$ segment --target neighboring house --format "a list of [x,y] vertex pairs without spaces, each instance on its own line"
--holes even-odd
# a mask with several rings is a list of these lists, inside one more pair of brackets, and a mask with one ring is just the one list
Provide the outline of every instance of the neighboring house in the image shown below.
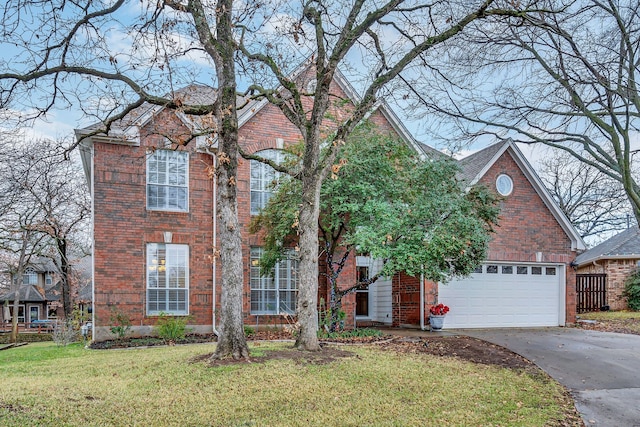
[[576,257],[575,263],[579,279],[584,278],[584,292],[593,294],[602,289],[598,286],[602,283],[605,291],[603,297],[598,298],[592,303],[587,297],[583,303],[584,311],[597,310],[601,306],[608,306],[613,310],[622,310],[627,308],[627,301],[623,295],[625,278],[639,267],[640,259],[640,230],[637,225],[616,235]]
[[[145,105],[111,127],[109,135],[100,134],[83,138],[81,146],[82,158],[93,200],[93,231],[94,335],[97,340],[108,338],[111,318],[120,312],[130,318],[135,336],[149,334],[160,313],[191,316],[191,325],[195,332],[208,333],[215,329],[221,279],[219,260],[214,254],[217,242],[216,188],[210,173],[215,161],[215,149],[200,138],[185,147],[181,142],[193,132],[202,130],[203,119],[155,106]],[[468,176],[469,185],[481,183],[493,186],[498,175],[507,174],[499,181],[503,192],[510,182],[513,188],[505,198],[500,223],[490,248],[490,262],[483,271],[496,285],[478,296],[473,292],[467,300],[456,294],[441,295],[444,289],[457,289],[461,284],[440,285],[441,299],[452,306],[450,326],[464,324],[464,314],[476,310],[480,301],[485,304],[485,312],[493,316],[509,311],[509,315],[524,318],[512,325],[562,324],[575,318],[575,301],[568,283],[574,279],[568,267],[583,243],[552,201],[519,151],[510,142],[488,148],[461,163],[467,172],[473,166],[479,169]],[[294,253],[275,268],[272,277],[260,277],[258,263],[261,253],[262,235],[249,233],[250,219],[269,199],[275,171],[263,164],[253,161],[240,161],[237,180],[239,221],[242,228],[245,283],[244,322],[256,326],[290,322],[296,308],[297,264]],[[345,299],[343,307],[347,315],[346,325],[380,323],[392,325],[423,325],[420,314],[436,301],[437,286],[399,273]],[[264,101],[252,102],[239,113],[239,141],[244,150],[277,159],[282,148],[301,141],[301,134],[276,107]],[[385,104],[381,103],[369,117],[381,132],[395,133],[426,158],[436,150],[417,143]],[[355,257],[345,269],[339,280],[349,285],[359,276],[375,274],[380,265],[367,257]],[[185,102],[213,103],[216,90],[202,86],[191,86],[174,94]],[[338,99],[355,99],[356,95],[343,76],[337,75],[332,90]],[[328,301],[327,285],[320,279],[318,296]],[[345,105],[341,101],[327,116],[339,118]],[[512,285],[507,276],[509,268],[513,269],[512,279],[524,279],[523,268],[527,269],[527,279]],[[503,326],[509,323],[503,320],[493,323],[481,322],[470,326]],[[511,306],[524,311],[539,299],[534,311],[511,313]],[[75,131],[78,138],[88,135],[95,127]],[[539,310],[545,310],[541,321],[535,316]],[[476,313],[466,317],[476,319]]]
[[[60,286],[56,279],[55,268],[51,261],[37,260],[31,262],[20,279],[9,273],[11,283],[20,282],[18,293],[19,300],[18,323],[29,323],[39,320],[48,320],[56,318],[62,314]],[[15,298],[15,292],[8,291],[0,295],[0,304],[4,307],[0,312],[0,319],[3,324],[11,321],[13,314],[13,302]]]

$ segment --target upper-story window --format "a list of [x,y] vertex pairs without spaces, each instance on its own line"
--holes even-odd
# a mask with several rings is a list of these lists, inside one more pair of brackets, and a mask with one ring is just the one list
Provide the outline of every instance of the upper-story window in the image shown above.
[[188,153],[183,151],[161,150],[156,150],[148,155],[147,164],[147,208],[151,210],[184,211],[188,211]]
[[[250,163],[251,174],[250,177],[250,187],[251,193],[250,197],[251,211],[251,215],[257,215],[266,205],[269,199],[272,195],[275,189],[280,173],[276,171],[270,166],[264,163],[253,160]],[[284,159],[284,153],[279,150],[268,149],[270,150],[264,150],[258,153],[262,157],[272,160],[278,164]]]
[[28,268],[24,271],[23,276],[23,285],[38,285],[37,274],[32,268]]

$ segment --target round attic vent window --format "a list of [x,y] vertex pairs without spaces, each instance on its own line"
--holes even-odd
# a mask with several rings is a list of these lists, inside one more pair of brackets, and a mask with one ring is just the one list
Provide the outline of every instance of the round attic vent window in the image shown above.
[[497,177],[496,182],[496,188],[499,194],[503,196],[507,196],[511,194],[513,190],[513,181],[507,174],[502,174]]
[[307,83],[307,87],[306,88],[308,93],[314,93],[316,89],[317,85],[317,81],[316,79],[312,79]]

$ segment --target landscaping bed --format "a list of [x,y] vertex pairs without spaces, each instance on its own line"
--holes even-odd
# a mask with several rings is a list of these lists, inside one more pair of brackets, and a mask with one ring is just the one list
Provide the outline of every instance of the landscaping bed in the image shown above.
[[[354,344],[374,344],[380,348],[400,353],[429,354],[440,356],[454,357],[466,361],[515,369],[526,369],[534,366],[532,362],[500,346],[481,340],[465,336],[444,336],[436,335],[424,337],[404,337],[391,334],[376,336],[360,336],[321,338],[322,345],[335,344],[349,345]],[[143,347],[167,345],[166,341],[157,337],[150,337],[132,338],[126,338],[94,342],[89,347],[93,349],[109,349]],[[250,341],[294,340],[293,335],[286,329],[274,329],[253,332],[246,338]],[[217,337],[212,334],[200,335],[192,334],[170,344],[187,344],[215,342]]]
[[627,334],[633,334],[640,335],[640,312],[632,311],[603,311],[599,312],[583,313],[578,315],[576,327],[584,329],[606,332],[611,332]]

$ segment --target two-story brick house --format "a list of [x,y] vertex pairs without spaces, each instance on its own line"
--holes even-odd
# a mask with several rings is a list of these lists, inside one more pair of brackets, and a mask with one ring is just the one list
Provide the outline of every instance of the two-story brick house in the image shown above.
[[[118,311],[131,318],[134,334],[149,334],[159,314],[190,315],[192,328],[201,334],[215,331],[216,309],[220,303],[220,265],[213,252],[217,246],[216,189],[211,174],[214,158],[213,150],[200,140],[185,146],[179,143],[202,125],[202,120],[156,106],[144,106],[111,128],[109,135],[94,135],[82,140],[81,153],[93,200],[94,317],[95,339],[109,338],[110,317]],[[250,219],[269,199],[274,172],[269,166],[253,161],[242,161],[238,167],[237,188],[245,270],[244,323],[252,325],[281,324],[289,321],[295,310],[297,277],[295,257],[279,263],[271,277],[260,277],[257,263],[261,250],[261,236],[249,233]],[[491,250],[499,260],[536,262],[534,253],[540,252],[562,272],[563,284],[555,283],[564,290],[571,274],[564,272],[582,242],[568,230],[564,221],[535,194],[538,189],[520,194],[527,178],[517,161],[495,162],[512,177],[518,196],[505,198],[504,205],[523,203],[521,210],[534,209],[505,231],[515,235],[496,238]],[[420,312],[435,302],[438,286],[401,275],[374,284],[369,290],[350,296],[344,305],[348,324],[376,322],[393,325],[421,325]],[[278,158],[280,148],[301,141],[299,132],[276,107],[264,101],[252,102],[239,113],[239,142],[245,151]],[[419,153],[426,154],[433,150],[416,142],[389,108],[383,102],[369,117],[381,131],[398,134]],[[377,264],[364,256],[351,261],[342,279],[350,284],[358,274],[373,274]],[[193,85],[175,95],[208,102],[215,100],[215,89]],[[338,75],[331,90],[338,99],[354,99],[354,93],[344,78]],[[533,227],[545,236],[541,241],[522,239],[520,249],[513,248],[523,236],[529,236]],[[571,311],[558,308],[558,316],[563,315],[571,322]],[[77,131],[78,139],[93,129],[88,128]],[[320,294],[326,300],[327,289],[321,283]],[[485,173],[486,180],[494,179],[491,173]],[[340,109],[332,113],[339,120]],[[527,260],[516,260],[520,253]],[[528,198],[536,199],[535,207]],[[502,219],[506,225],[511,217]],[[536,221],[528,225],[527,218]],[[564,317],[556,323],[564,324]]]

